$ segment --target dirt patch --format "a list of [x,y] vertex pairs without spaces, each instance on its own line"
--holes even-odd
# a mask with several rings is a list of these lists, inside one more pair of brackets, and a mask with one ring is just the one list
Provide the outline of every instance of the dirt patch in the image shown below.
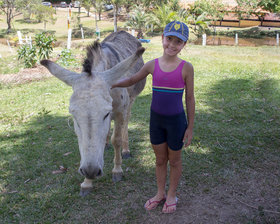
[[279,177],[279,170],[275,173],[270,172],[259,172],[255,170],[247,170],[241,174],[237,174],[232,177],[230,182],[225,182],[214,187],[208,192],[204,192],[203,190],[205,186],[202,185],[197,187],[197,191],[192,188],[186,189],[181,187],[177,209],[177,211],[173,214],[169,215],[161,214],[161,208],[157,209],[159,211],[153,211],[146,215],[145,219],[145,223],[162,223],[206,224],[218,224],[227,223],[242,224],[246,223],[257,224],[264,224],[262,223],[273,224],[280,223],[280,204]]
[[0,77],[0,83],[9,84],[18,84],[27,83],[29,82],[41,80],[52,76],[46,68],[40,65],[36,66],[38,67],[28,69],[24,69],[18,73],[14,74],[1,74]]

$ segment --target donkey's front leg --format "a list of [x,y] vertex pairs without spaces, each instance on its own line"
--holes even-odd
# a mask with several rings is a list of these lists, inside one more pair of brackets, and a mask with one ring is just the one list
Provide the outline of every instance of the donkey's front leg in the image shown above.
[[92,184],[92,180],[90,179],[85,178],[83,183],[81,184],[80,195],[80,196],[84,197],[88,195],[92,190],[93,186]]
[[112,171],[112,177],[114,182],[116,182],[121,181],[121,180],[123,176],[123,171],[121,167],[122,163],[121,149],[122,145],[122,135],[124,124],[124,118],[122,113],[120,113],[116,115],[115,119],[115,123],[112,138],[111,136],[111,141],[114,148],[114,167]]
[[126,114],[124,121],[124,125],[122,135],[123,133],[122,142],[123,140],[122,147],[122,155],[123,159],[126,159],[131,157],[130,151],[129,148],[128,130],[128,125],[130,118],[131,112],[131,108],[133,104],[134,100],[135,102],[135,97],[131,97],[130,100]]

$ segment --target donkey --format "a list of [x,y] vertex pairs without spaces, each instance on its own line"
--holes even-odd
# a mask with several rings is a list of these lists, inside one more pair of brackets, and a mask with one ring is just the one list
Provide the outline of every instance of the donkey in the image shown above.
[[80,174],[85,177],[84,181],[81,185],[81,195],[84,196],[88,194],[92,188],[92,180],[96,177],[102,176],[104,163],[104,149],[109,140],[109,136],[111,120],[114,120],[114,128],[111,140],[114,150],[114,167],[112,171],[112,177],[114,182],[120,181],[123,175],[122,164],[122,155],[127,158],[130,154],[128,140],[128,123],[130,116],[131,107],[135,99],[144,88],[146,79],[128,88],[117,88],[111,89],[111,85],[124,76],[129,76],[139,71],[143,64],[142,54],[145,50],[136,38],[124,31],[109,34],[101,43],[95,42],[91,45],[87,47],[87,58],[84,60],[82,73],[76,73],[65,69],[55,63],[48,60],[42,60],[41,64],[47,68],[54,76],[72,87],[73,93],[70,99],[69,111],[73,116],[75,132],[78,138],[78,142],[81,159],[79,170]]

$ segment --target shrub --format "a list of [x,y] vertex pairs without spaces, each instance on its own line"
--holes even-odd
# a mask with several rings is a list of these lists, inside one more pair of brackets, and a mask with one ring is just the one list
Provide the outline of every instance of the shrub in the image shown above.
[[38,53],[38,57],[40,60],[43,59],[48,59],[53,50],[54,43],[56,40],[54,36],[55,35],[44,33],[46,32],[42,32],[42,33],[36,35],[35,38],[36,47],[38,47],[39,48]]
[[25,69],[26,68],[30,68],[34,67],[37,61],[36,48],[33,46],[28,45],[30,44],[25,44],[20,47],[17,52],[18,52],[18,59],[23,59]]
[[75,60],[70,49],[63,49],[61,52],[60,56],[58,60],[58,62],[60,65],[69,66],[70,64],[71,63],[75,61]]
[[53,34],[49,34],[45,32],[43,32],[35,35],[35,46],[31,46],[31,44],[26,44],[22,46],[18,49],[18,59],[22,59],[24,63],[24,68],[29,68],[34,67],[37,61],[43,59],[48,59],[53,50],[54,43],[56,40]]

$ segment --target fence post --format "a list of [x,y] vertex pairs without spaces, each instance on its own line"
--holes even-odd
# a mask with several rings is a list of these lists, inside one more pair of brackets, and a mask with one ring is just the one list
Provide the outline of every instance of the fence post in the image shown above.
[[9,47],[10,52],[13,53],[13,51],[7,38],[7,43]]
[[203,34],[202,37],[202,45],[205,46],[206,46],[206,41],[207,37],[206,34]]
[[279,33],[277,33],[276,36],[276,45],[279,46]]
[[67,45],[67,49],[70,49],[71,47],[71,37],[72,29],[69,29],[68,32],[68,36]]
[[97,26],[96,30],[96,34],[99,40],[100,38],[100,30]]
[[81,27],[81,32],[82,38],[84,41],[84,36],[83,27]]
[[19,43],[20,45],[23,44],[22,35],[20,31],[17,31],[18,39],[19,39]]
[[238,33],[236,33],[235,36],[235,45],[238,46]]

